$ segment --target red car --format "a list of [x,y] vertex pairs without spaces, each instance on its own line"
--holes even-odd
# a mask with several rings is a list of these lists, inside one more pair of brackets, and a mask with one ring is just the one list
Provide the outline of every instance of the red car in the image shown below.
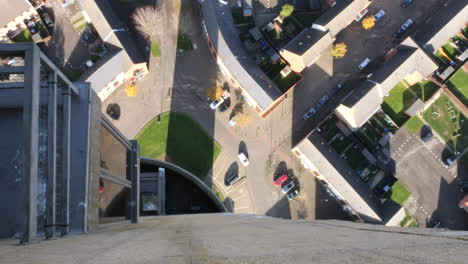
[[283,175],[274,181],[274,185],[279,186],[283,185],[281,184],[288,180],[288,176],[285,174],[283,174]]

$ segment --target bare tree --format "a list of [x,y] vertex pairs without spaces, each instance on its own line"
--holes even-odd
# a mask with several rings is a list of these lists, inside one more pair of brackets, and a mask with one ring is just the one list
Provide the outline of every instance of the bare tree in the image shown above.
[[163,27],[162,20],[163,22],[161,9],[158,7],[149,6],[145,6],[136,9],[132,16],[133,21],[135,24],[136,29],[147,41],[151,42],[160,40],[160,36],[162,32],[161,28]]
[[206,89],[206,93],[207,97],[211,99],[212,100],[217,100],[222,96],[224,91],[223,90],[221,86],[217,85],[216,86],[210,87]]

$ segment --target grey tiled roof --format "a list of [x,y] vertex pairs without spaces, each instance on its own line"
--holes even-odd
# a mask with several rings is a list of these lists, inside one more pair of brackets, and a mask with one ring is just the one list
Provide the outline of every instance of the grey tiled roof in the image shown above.
[[218,54],[219,58],[231,74],[257,103],[262,109],[266,109],[278,98],[282,95],[279,89],[259,67],[252,58],[249,57],[242,44],[239,38],[237,30],[234,26],[230,8],[228,5],[225,5],[216,0],[206,0],[201,3],[205,27],[212,43]]

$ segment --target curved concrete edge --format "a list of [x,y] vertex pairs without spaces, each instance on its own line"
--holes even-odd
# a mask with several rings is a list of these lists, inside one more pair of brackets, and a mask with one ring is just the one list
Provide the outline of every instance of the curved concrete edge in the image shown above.
[[147,157],[140,157],[140,163],[162,167],[170,169],[178,173],[196,185],[210,198],[214,201],[219,210],[224,213],[230,213],[225,206],[218,198],[214,192],[201,180],[196,176],[184,169],[172,163]]

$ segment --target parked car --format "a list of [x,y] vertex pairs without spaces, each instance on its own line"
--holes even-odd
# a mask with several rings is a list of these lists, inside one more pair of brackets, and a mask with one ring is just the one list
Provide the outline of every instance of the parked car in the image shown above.
[[412,19],[408,19],[397,31],[392,34],[392,37],[395,39],[399,39],[406,31],[412,24],[413,26],[413,21]]
[[401,3],[401,7],[405,8],[409,6],[413,1],[414,0],[405,0]]
[[291,181],[280,190],[285,194],[288,193],[291,189],[295,187],[295,185],[294,181]]
[[328,95],[324,95],[326,96],[322,97],[318,104],[317,103],[317,108],[321,108],[328,100],[329,99]]
[[287,174],[283,174],[283,175],[279,177],[279,178],[274,181],[274,185],[279,186],[280,186],[289,179],[289,178]]
[[54,24],[51,18],[48,13],[45,13],[45,11],[42,15],[43,20],[46,25],[51,28],[53,28]]
[[243,166],[248,166],[249,164],[249,160],[245,154],[246,153],[240,152],[238,155],[238,157],[241,162]]
[[445,159],[444,162],[446,166],[449,166],[459,157],[454,153],[452,154]]
[[332,95],[336,93],[340,90],[345,87],[346,82],[339,82],[332,90]]
[[303,119],[306,120],[308,119],[316,113],[316,110],[312,107],[303,115]]
[[385,14],[385,11],[384,10],[380,10],[375,16],[374,14],[374,21],[376,21],[376,22],[380,20]]
[[74,0],[63,0],[61,6],[64,8],[72,4],[73,4]]
[[297,188],[293,190],[288,193],[287,196],[288,200],[292,200],[296,198],[297,197],[299,193],[299,188],[298,190]]
[[229,186],[231,186],[239,177],[238,173],[234,172],[232,172],[228,177],[226,181],[226,185]]
[[226,98],[222,104],[220,105],[218,110],[220,111],[218,112],[225,112],[228,108],[229,110],[230,104],[231,106],[231,102],[230,98]]
[[236,125],[235,116],[234,116],[229,120],[229,124],[232,128],[233,127]]
[[222,98],[217,99],[219,100],[215,100],[210,104],[210,108],[213,110],[215,110],[224,102],[224,98],[220,97]]
[[362,62],[358,65],[358,67],[361,71],[362,70],[370,64],[370,62],[371,62],[369,58],[367,58]]
[[428,142],[433,136],[433,135],[432,131],[428,130],[422,137],[421,140],[422,138],[423,142]]

